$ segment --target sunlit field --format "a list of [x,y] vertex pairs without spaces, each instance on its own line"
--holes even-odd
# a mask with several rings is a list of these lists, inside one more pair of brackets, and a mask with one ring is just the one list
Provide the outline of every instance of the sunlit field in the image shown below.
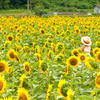
[[[74,18],[70,17],[59,16],[41,17],[33,16],[35,17],[14,17],[10,16],[9,18],[1,16],[0,19],[0,100],[100,100],[100,44],[100,17],[81,17],[75,16]],[[87,56],[82,52],[80,51],[80,47],[83,45],[80,38],[84,36],[90,36],[92,43],[91,48],[91,57]]]

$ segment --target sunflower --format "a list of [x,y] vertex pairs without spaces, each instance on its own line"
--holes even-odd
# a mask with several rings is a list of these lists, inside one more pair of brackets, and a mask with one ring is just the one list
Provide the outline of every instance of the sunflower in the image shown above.
[[100,42],[98,41],[96,41],[96,46],[100,48]]
[[86,58],[86,54],[80,53],[79,56],[79,58],[81,62],[85,62]]
[[30,74],[31,69],[29,63],[30,62],[25,62],[24,65],[24,69],[25,73]]
[[79,28],[76,28],[75,31],[76,34],[79,34],[80,32]]
[[7,35],[7,32],[5,31],[3,31],[3,34]]
[[67,36],[70,36],[71,34],[70,30],[67,30],[66,33]]
[[41,54],[37,53],[33,54],[36,56],[38,60],[40,60]]
[[40,33],[44,35],[46,34],[44,33],[46,33],[44,29],[40,29]]
[[98,73],[97,74],[97,75],[95,79],[95,83],[97,88],[100,88],[100,72]]
[[63,52],[64,50],[64,44],[59,42],[58,43],[56,47],[57,51]]
[[51,46],[51,48],[54,53],[55,50],[55,45],[52,41]]
[[49,84],[48,87],[46,94],[46,100],[49,100],[50,94],[51,88],[52,90],[52,85]]
[[40,60],[39,62],[39,66],[42,73],[45,74],[47,71],[48,66],[46,62],[44,60]]
[[69,59],[67,61],[68,65],[69,65],[74,68],[75,67],[79,65],[79,58],[75,56],[73,56],[69,57]]
[[20,79],[21,80],[20,87],[23,88],[24,83],[24,79],[27,78],[26,75],[23,74]]
[[4,44],[4,48],[9,48],[9,45],[11,45],[11,42],[6,40]]
[[89,68],[93,69],[90,63],[90,61],[94,61],[96,60],[92,57],[87,57],[85,61],[85,65]]
[[63,74],[68,75],[68,65],[66,65],[65,69],[65,73],[64,71]]
[[3,74],[4,74],[5,71],[7,71],[8,65],[8,63],[2,60],[0,62],[0,73]]
[[33,45],[33,51],[35,48],[36,43],[34,41],[33,43],[32,47]]
[[26,89],[22,88],[21,88],[17,90],[18,94],[17,100],[31,100],[28,94],[28,91]]
[[22,53],[23,51],[21,46],[16,44],[15,42],[15,51],[18,53]]
[[7,39],[10,41],[13,41],[14,39],[13,35],[7,35]]
[[48,60],[52,59],[52,57],[53,51],[51,50],[49,50],[47,54],[47,56]]
[[14,100],[12,99],[13,97],[14,96],[10,97],[5,97],[4,99],[0,99],[1,100]]
[[40,53],[40,46],[37,45],[35,48],[35,53]]
[[96,62],[100,62],[100,51],[98,52],[97,53],[95,57],[97,58],[94,58],[98,61]]
[[17,55],[15,51],[12,49],[7,52],[7,56],[8,56],[10,60],[16,60],[16,55]]
[[4,90],[6,87],[6,80],[4,79],[5,78],[0,75],[0,94],[5,92],[5,90]]
[[100,51],[100,48],[97,47],[93,49],[93,53],[96,57],[97,52]]
[[30,48],[28,46],[24,46],[23,49],[23,50],[26,56],[27,55],[27,51],[28,53],[31,52]]
[[59,53],[56,58],[57,61],[61,63],[63,62],[64,55],[60,53]]
[[98,30],[97,35],[100,36],[100,30]]
[[60,79],[59,84],[58,82],[58,86],[57,93],[64,97],[65,100],[67,99],[70,100],[70,96],[73,95],[73,91],[70,89],[68,89],[68,85],[66,84],[65,79]]
[[76,45],[73,38],[72,40],[71,38],[71,40],[73,44],[75,48],[76,46]]
[[12,67],[8,67],[7,69],[7,73],[10,74],[12,73]]
[[79,56],[79,52],[78,49],[74,49],[73,51],[72,49],[72,55],[76,56],[77,58]]

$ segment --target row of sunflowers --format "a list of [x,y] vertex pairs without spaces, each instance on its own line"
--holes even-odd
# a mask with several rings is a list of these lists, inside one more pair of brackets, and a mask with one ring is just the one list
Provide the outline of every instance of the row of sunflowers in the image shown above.
[[[99,100],[100,98],[100,41],[100,17],[80,17],[76,16],[72,18],[73,17],[55,16],[43,17],[33,16],[17,17],[9,16],[11,17],[0,16],[0,100]],[[86,54],[80,51],[80,47],[82,46],[81,39],[84,36],[90,36],[92,43],[91,48],[92,48],[90,57],[85,55]]]

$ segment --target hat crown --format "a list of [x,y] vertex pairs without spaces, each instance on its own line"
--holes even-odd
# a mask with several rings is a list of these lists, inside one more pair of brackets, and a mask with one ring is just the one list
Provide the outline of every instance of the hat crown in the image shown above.
[[90,39],[88,37],[83,40],[87,43],[90,43]]

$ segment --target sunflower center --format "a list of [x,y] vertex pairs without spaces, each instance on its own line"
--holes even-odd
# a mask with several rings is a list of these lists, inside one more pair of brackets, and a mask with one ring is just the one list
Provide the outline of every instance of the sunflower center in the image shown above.
[[29,66],[27,64],[25,67],[26,72],[27,71],[29,71]]
[[62,95],[66,97],[67,96],[68,86],[67,84],[63,84],[61,88],[61,93],[64,94]]
[[78,52],[76,50],[73,54],[76,56],[78,56]]
[[1,62],[0,67],[0,72],[4,71],[5,69],[4,63],[3,65]]
[[98,76],[96,80],[96,83],[100,85],[100,76]]
[[100,59],[100,55],[99,53],[97,57],[98,59],[99,61]]
[[85,56],[81,56],[80,58],[82,61],[85,60]]
[[98,51],[100,50],[95,50],[95,55]]
[[44,34],[45,33],[44,30],[41,30],[41,33]]
[[79,29],[76,29],[76,33],[79,33]]
[[11,41],[12,41],[12,37],[10,36],[7,38]]
[[3,83],[0,79],[0,91],[1,91],[3,87]]
[[46,63],[44,61],[41,66],[43,71],[47,71],[46,70],[48,67]]
[[12,58],[15,58],[15,56],[13,52],[11,53],[10,54],[9,56]]
[[25,94],[23,93],[22,93],[19,98],[19,100],[27,100],[27,98]]
[[63,45],[59,45],[58,48],[60,50],[64,49],[63,48]]
[[70,60],[70,64],[74,66],[75,65],[77,64],[77,59],[73,58],[71,59]]

